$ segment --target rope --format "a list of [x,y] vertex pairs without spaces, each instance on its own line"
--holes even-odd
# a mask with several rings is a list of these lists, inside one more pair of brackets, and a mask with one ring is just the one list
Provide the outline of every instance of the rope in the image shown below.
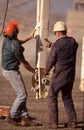
[[8,8],[9,0],[7,0],[7,2],[5,12],[3,23],[1,32],[0,33],[0,37],[2,35],[4,28],[6,19]]

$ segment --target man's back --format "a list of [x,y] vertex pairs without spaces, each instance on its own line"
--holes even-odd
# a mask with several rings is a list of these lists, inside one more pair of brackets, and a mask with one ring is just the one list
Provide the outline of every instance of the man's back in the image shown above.
[[75,66],[76,58],[76,53],[78,45],[75,40],[71,37],[69,37],[65,36],[67,37],[63,37],[59,39],[58,39],[54,45],[54,47],[56,50],[56,56],[57,54],[56,59],[56,64],[62,65],[62,67],[65,66],[69,66],[74,67]]

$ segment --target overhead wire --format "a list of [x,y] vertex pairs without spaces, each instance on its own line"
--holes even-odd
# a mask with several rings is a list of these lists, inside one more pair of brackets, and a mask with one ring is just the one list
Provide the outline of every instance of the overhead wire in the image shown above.
[[3,32],[5,24],[7,14],[9,2],[9,0],[7,0],[6,6],[5,13],[2,26],[2,31],[1,29],[0,36],[1,36]]
[[[5,12],[3,21],[2,28],[0,33],[0,37],[2,35],[4,28],[7,15],[8,8],[9,2],[9,0],[7,0]],[[50,26],[49,31],[50,33],[54,33],[53,32],[51,28]],[[32,21],[35,21],[33,20],[35,19],[31,18]],[[50,22],[52,22],[51,20]]]

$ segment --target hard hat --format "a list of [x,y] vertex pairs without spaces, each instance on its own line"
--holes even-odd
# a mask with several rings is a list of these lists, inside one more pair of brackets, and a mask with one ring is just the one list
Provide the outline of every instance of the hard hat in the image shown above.
[[18,22],[15,20],[11,21],[10,23],[14,25],[18,28]]
[[55,32],[58,31],[62,31],[67,30],[67,28],[64,22],[63,21],[59,21],[55,23],[53,31]]
[[5,35],[10,36],[17,30],[18,30],[18,22],[16,21],[13,21],[9,22],[6,26],[4,30]]

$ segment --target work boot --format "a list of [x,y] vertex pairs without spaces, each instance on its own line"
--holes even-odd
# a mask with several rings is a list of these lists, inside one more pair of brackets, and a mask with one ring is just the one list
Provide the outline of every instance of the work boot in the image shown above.
[[26,116],[23,116],[20,123],[18,124],[21,126],[42,126],[42,124],[34,122],[33,120],[32,122],[32,119]]
[[28,116],[26,117],[30,120],[35,120],[37,118],[29,116]]
[[18,124],[21,120],[21,118],[19,117],[12,118],[10,114],[9,114],[6,120],[7,120],[7,122],[13,125],[18,126]]

